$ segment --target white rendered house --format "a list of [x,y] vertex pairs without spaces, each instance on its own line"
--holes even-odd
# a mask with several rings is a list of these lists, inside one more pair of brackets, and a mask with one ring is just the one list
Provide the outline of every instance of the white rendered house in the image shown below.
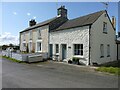
[[[58,16],[54,18],[48,20],[44,22],[36,24],[37,23],[33,20],[30,26],[26,29],[20,32],[20,50],[22,51],[25,44],[29,46],[29,52],[33,51],[36,52],[43,53],[47,53],[48,57],[48,58],[52,58],[53,60],[57,58],[58,60],[65,61],[71,60],[73,57],[77,57],[80,58],[80,62],[86,65],[99,64],[111,61],[116,60],[116,49],[115,34],[116,32],[111,20],[110,21],[110,17],[108,15],[107,11],[101,11],[97,12],[87,15],[73,19],[69,20],[67,17],[67,9],[63,6],[58,9]],[[28,38],[28,37],[30,34],[32,38]],[[32,35],[31,33],[32,31]]]

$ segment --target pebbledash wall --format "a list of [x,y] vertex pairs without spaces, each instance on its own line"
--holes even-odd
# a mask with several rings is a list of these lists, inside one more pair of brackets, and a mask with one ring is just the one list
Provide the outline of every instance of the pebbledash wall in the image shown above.
[[[77,56],[75,57],[80,57],[84,59],[81,59],[84,64],[88,65],[89,57],[89,26],[83,26],[85,27],[80,27],[68,29],[58,31],[52,32],[50,32],[49,44],[53,44],[53,55],[57,54],[55,52],[55,44],[59,44],[59,60],[62,60],[62,46],[60,45],[64,44],[68,45],[67,46],[67,56],[66,55],[67,59],[66,60],[72,59],[72,58],[74,55],[74,46],[72,45],[77,44],[83,44],[83,56]],[[70,48],[68,48],[68,47],[72,47]]]
[[[113,28],[111,23],[110,22],[109,18],[105,15],[107,13],[103,13],[98,19],[94,24],[93,22],[93,24],[90,31],[91,36],[90,37],[90,42],[91,48],[90,53],[91,57],[90,59],[91,63],[95,62],[95,63],[97,62],[99,64],[111,61],[116,60],[116,44],[115,40],[116,38],[115,34],[116,32]],[[104,57],[101,58],[100,55],[100,44],[103,44],[104,46]],[[104,32],[103,34],[103,22],[107,22],[107,31],[106,35]],[[110,57],[107,57],[107,47],[108,43],[110,46]]]

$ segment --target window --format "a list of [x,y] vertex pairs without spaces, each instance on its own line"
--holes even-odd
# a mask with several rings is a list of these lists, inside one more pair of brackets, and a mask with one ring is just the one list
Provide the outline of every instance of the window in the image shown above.
[[41,51],[41,42],[37,42],[37,51]]
[[107,48],[107,57],[110,57],[110,45],[108,43]]
[[107,23],[105,22],[103,22],[103,33],[106,33],[107,35]]
[[41,39],[41,30],[38,30],[38,39]]
[[23,34],[23,39],[25,42],[25,31]]
[[32,42],[29,42],[29,50],[31,53],[32,49]]
[[102,43],[100,46],[100,50],[101,58],[104,57],[104,45]]
[[31,41],[32,37],[32,31],[30,31],[29,34],[30,34],[30,38],[29,38]]
[[74,55],[83,55],[83,44],[74,44]]
[[23,43],[23,50],[21,51],[26,51],[26,43]]
[[59,46],[60,45],[56,44],[56,53],[59,53]]
[[23,43],[23,47],[26,47],[26,43]]

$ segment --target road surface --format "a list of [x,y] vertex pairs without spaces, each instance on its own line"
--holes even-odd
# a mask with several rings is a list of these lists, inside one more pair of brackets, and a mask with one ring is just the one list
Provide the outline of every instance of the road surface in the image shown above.
[[49,62],[45,62],[30,64],[21,63],[17,63],[4,59],[2,59],[2,88],[118,88],[118,78],[117,76],[100,73],[97,72],[88,68],[72,66],[73,65],[68,65],[60,63]]

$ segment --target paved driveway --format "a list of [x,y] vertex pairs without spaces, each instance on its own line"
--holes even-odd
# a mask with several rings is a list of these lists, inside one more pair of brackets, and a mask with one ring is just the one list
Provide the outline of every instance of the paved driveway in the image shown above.
[[3,88],[117,88],[118,86],[118,77],[113,75],[109,75],[96,72],[92,69],[88,68],[80,67],[73,66],[60,63],[48,62],[31,64],[15,63],[11,61],[3,59],[2,64],[2,68],[3,72],[2,77],[2,82]]

